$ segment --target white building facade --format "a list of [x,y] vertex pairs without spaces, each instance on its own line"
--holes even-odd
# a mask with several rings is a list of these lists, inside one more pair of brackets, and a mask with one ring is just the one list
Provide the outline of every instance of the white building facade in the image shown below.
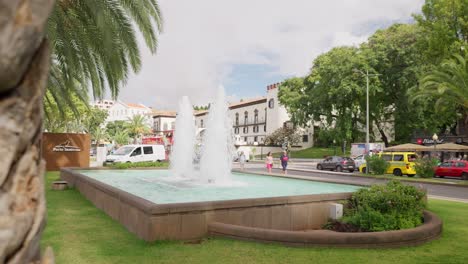
[[151,117],[152,109],[144,105],[140,104],[135,104],[127,103],[116,101],[111,107],[107,109],[108,113],[108,118],[107,116],[106,122],[121,121],[128,121],[134,117],[134,116],[139,115],[145,116],[146,124],[151,127],[153,126],[153,122]]
[[[290,122],[290,117],[285,108],[278,102],[278,90],[281,83],[278,83],[267,86],[267,93],[265,97],[243,100],[229,105],[229,115],[233,124],[233,134],[236,145],[264,145],[266,137],[278,129],[286,125]],[[304,148],[313,146],[313,126],[309,126],[311,127],[298,129],[302,136],[298,146]],[[205,129],[208,116],[208,111],[195,112],[195,123],[197,130],[201,132]]]

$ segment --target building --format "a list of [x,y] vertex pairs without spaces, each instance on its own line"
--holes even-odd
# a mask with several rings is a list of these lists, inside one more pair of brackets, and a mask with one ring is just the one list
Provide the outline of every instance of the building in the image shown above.
[[107,116],[106,122],[121,121],[127,121],[131,119],[137,115],[141,115],[145,116],[146,122],[148,126],[152,127],[153,124],[151,116],[152,116],[152,109],[142,104],[125,103],[120,101],[115,101],[112,106],[107,109],[108,113],[108,118]]
[[173,132],[175,128],[175,121],[177,112],[173,111],[158,111],[154,110],[152,113],[153,120],[153,124],[152,127],[155,134],[165,134],[169,132]]
[[[281,83],[278,83],[267,86],[267,94],[263,97],[239,101],[229,105],[229,115],[233,123],[233,132],[236,145],[263,145],[266,139],[266,137],[278,129],[286,125],[290,122],[290,117],[285,108],[279,104],[278,97],[278,90]],[[298,128],[302,135],[302,139],[298,146],[306,148],[313,146],[313,126],[306,128]],[[195,124],[200,134],[206,127],[206,123],[208,115],[208,111],[199,111],[195,113]]]
[[91,104],[91,105],[96,107],[102,110],[108,110],[114,105],[115,101],[111,100],[99,100],[95,102]]

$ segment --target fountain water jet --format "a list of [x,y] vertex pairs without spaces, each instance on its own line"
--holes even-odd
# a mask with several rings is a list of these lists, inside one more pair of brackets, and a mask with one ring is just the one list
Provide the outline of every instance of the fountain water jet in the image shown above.
[[215,101],[210,107],[208,117],[206,129],[203,141],[202,152],[200,163],[200,179],[205,182],[226,183],[231,182],[232,156],[234,148],[232,133],[232,122],[228,114],[228,105],[225,98],[224,88],[219,86]]
[[170,159],[171,160],[170,169],[170,174],[177,178],[194,178],[194,173],[193,162],[194,158],[195,128],[193,112],[193,107],[187,96],[183,96],[179,103],[178,113],[176,119],[176,127],[174,135],[174,143]]

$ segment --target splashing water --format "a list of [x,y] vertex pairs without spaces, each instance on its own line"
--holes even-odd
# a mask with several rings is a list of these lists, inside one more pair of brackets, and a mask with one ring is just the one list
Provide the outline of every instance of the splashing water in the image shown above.
[[210,106],[205,134],[202,149],[202,154],[200,162],[200,180],[204,182],[217,183],[224,183],[231,182],[232,156],[234,149],[232,133],[232,122],[228,114],[228,105],[225,98],[224,88],[219,86],[216,97],[215,102]]
[[193,108],[187,96],[183,96],[179,103],[178,113],[176,119],[176,127],[174,135],[174,143],[170,159],[171,160],[170,169],[171,175],[178,178],[194,178],[194,169],[193,165],[194,155],[195,133],[195,128],[193,112]]

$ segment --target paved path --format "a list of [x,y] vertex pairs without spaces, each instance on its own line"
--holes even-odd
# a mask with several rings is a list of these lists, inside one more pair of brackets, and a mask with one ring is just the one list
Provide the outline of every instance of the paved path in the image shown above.
[[[340,183],[344,183],[362,185],[367,185],[383,183],[387,182],[387,179],[382,179],[352,176],[346,173],[329,172],[325,172],[311,169],[312,170],[297,170],[289,169],[288,174],[292,176],[303,176],[312,179],[319,179]],[[468,202],[468,187],[440,185],[428,183],[424,183],[414,182],[416,183],[405,182],[405,184],[421,187],[427,189],[429,197],[433,198],[464,202]],[[267,172],[263,164],[246,164],[245,171],[260,172]],[[273,169],[273,173],[281,173],[281,169]],[[237,168],[237,164],[233,167]],[[310,169],[311,167],[306,165]],[[445,181],[449,183],[451,181]]]

